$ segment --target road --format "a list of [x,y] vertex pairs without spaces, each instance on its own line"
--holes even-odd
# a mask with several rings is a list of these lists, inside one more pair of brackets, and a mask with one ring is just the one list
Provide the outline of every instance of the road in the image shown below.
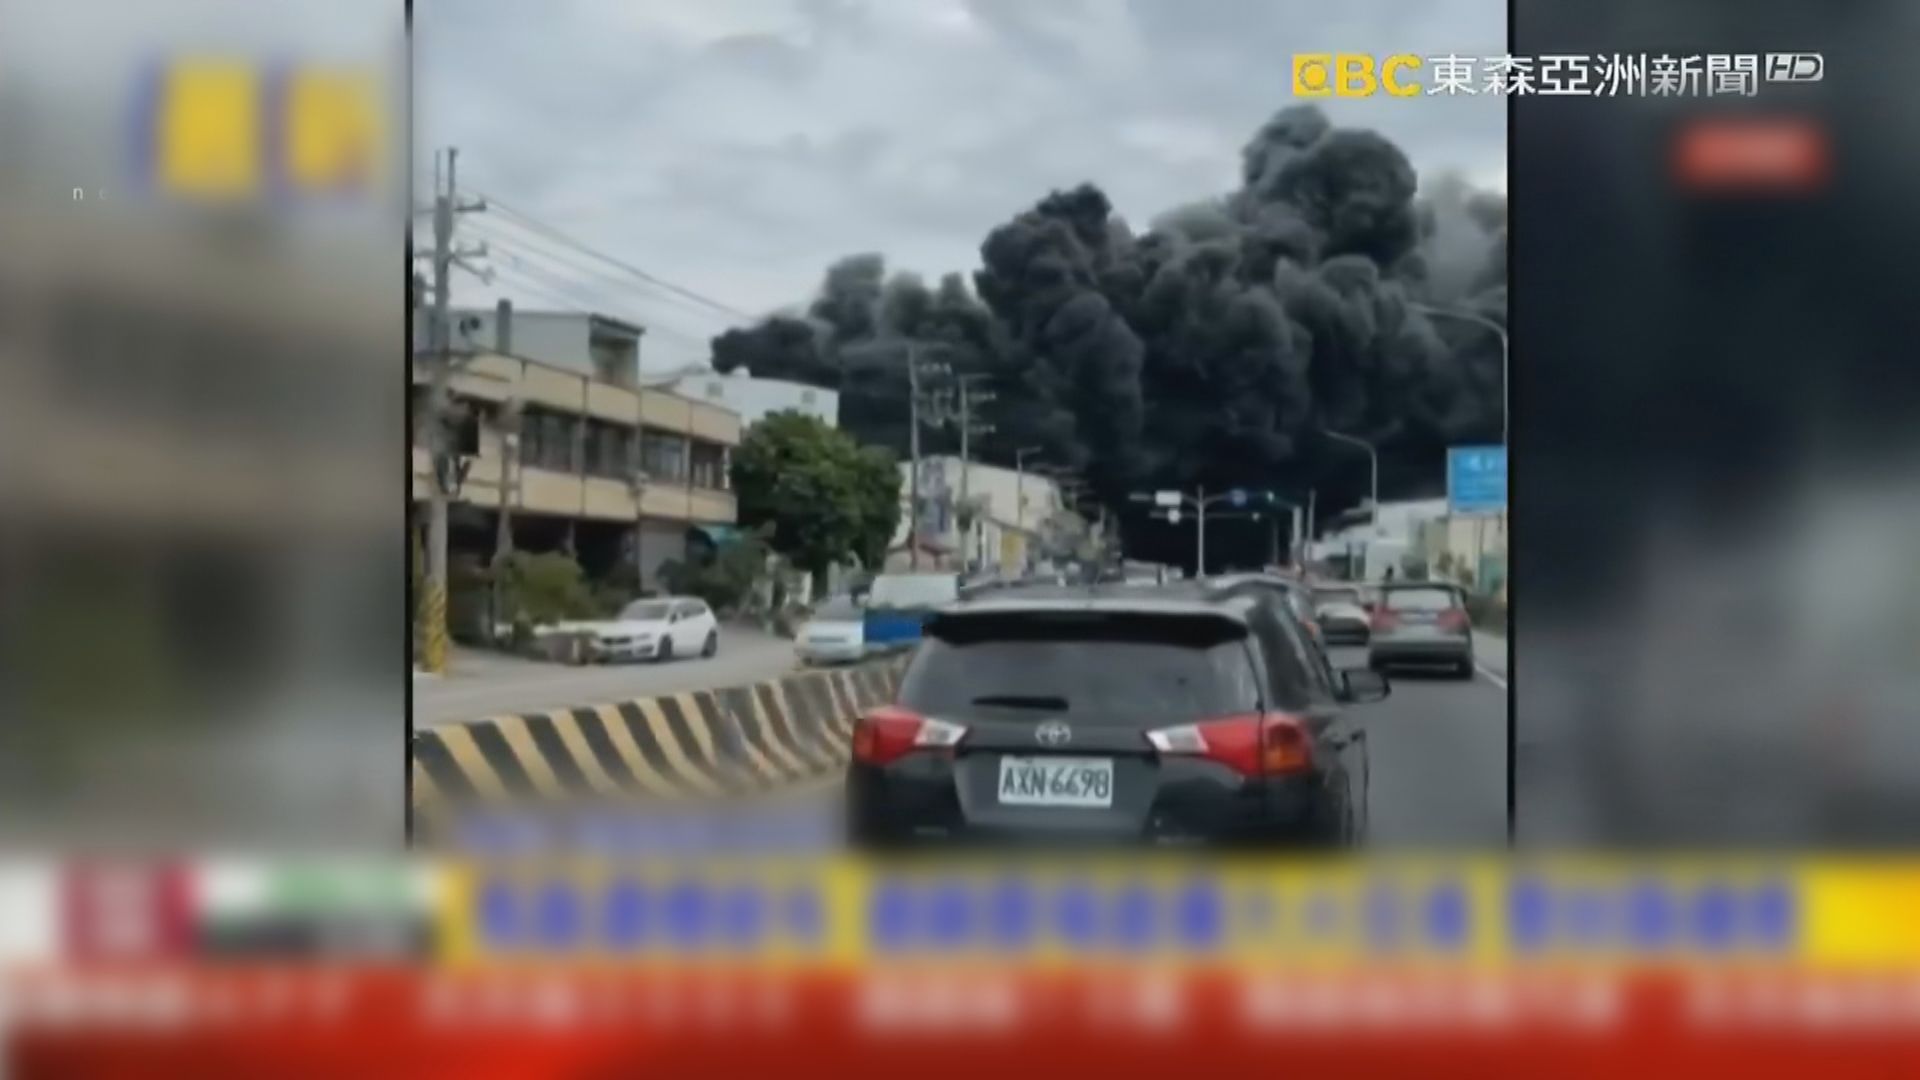
[[613,702],[675,692],[747,685],[794,669],[793,642],[751,628],[723,625],[720,653],[712,658],[689,658],[660,664],[646,663],[577,667],[457,649],[451,661],[449,674],[436,678],[416,678],[413,683],[413,718],[416,729],[498,715]]
[[[1367,726],[1371,766],[1370,799],[1372,846],[1386,849],[1499,848],[1507,843],[1507,712],[1505,640],[1489,635],[1475,635],[1479,670],[1471,682],[1408,671],[1391,674],[1392,694],[1385,702],[1359,708]],[[1335,666],[1364,666],[1365,649],[1333,649]]]
[[[1370,750],[1370,845],[1385,850],[1495,850],[1507,844],[1507,746],[1506,642],[1485,634],[1475,637],[1479,669],[1472,681],[1405,671],[1391,676],[1392,695],[1383,702],[1362,707]],[[646,838],[622,842],[655,851],[669,832],[689,851],[795,849],[815,851],[838,843],[841,813],[838,779],[832,778],[753,802],[740,802],[703,811],[650,815],[635,826]],[[466,835],[468,843],[498,851],[498,843],[523,850],[547,848],[561,840],[517,829],[510,836],[483,826]],[[1340,648],[1331,657],[1338,668],[1365,665],[1365,649]]]

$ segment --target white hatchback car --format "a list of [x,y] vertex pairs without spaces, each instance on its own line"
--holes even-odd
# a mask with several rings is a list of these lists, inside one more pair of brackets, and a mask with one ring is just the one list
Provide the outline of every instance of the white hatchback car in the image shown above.
[[670,597],[633,600],[614,619],[567,622],[554,627],[555,632],[588,635],[592,659],[602,662],[648,659],[659,661],[688,656],[712,657],[719,648],[717,621],[708,605],[698,598]]

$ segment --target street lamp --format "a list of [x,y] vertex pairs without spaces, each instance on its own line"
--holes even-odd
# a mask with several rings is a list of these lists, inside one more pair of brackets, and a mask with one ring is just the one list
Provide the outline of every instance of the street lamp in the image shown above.
[[1441,308],[1420,304],[1411,304],[1413,308],[1432,317],[1449,318],[1478,325],[1489,330],[1496,335],[1502,350],[1502,446],[1508,445],[1509,419],[1509,340],[1506,328],[1491,318],[1469,311]]
[[1323,434],[1337,441],[1360,447],[1368,453],[1370,460],[1371,482],[1371,508],[1370,517],[1375,535],[1379,534],[1379,476],[1377,451],[1373,444],[1358,438],[1323,429]]

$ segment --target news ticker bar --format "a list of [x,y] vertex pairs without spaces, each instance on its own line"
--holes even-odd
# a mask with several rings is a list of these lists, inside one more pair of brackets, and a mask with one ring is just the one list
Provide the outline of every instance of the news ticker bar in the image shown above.
[[669,864],[552,870],[533,866],[453,869],[443,911],[442,958],[454,963],[571,960],[781,960],[859,965],[898,959],[997,958],[1044,965],[1123,959],[1264,965],[1280,962],[1706,963],[1920,964],[1920,870],[1845,866],[1428,863],[994,864],[988,862],[914,865],[829,861],[676,868]]
[[582,969],[472,973],[309,967],[304,969],[79,971],[0,979],[0,1047],[24,1075],[279,1075],[295,1062],[306,1075],[400,1076],[721,1075],[790,1068],[800,1059],[814,1072],[840,1060],[873,1066],[873,1051],[915,1050],[914,1076],[979,1075],[952,1067],[967,1058],[1017,1051],[1023,1075],[1118,1058],[1132,1076],[1167,1052],[1188,1072],[1255,1051],[1278,1052],[1282,1068],[1303,1073],[1328,1053],[1333,1075],[1373,1075],[1355,1067],[1397,1049],[1424,1053],[1381,1075],[1426,1075],[1442,1050],[1458,1075],[1482,1075],[1455,1052],[1532,1060],[1530,1075],[1614,1075],[1628,1065],[1691,1059],[1690,1075],[1724,1075],[1736,1057],[1754,1066],[1736,1075],[1848,1075],[1851,1068],[1914,1060],[1920,1044],[1920,976],[1849,973],[1588,972],[1547,974],[1381,971],[1259,974],[1128,969],[1049,974],[1018,970],[926,971],[593,973]]
[[1728,966],[1751,962],[1920,970],[1920,862],[1341,861],[999,860],[900,863],[792,858],[744,860],[521,860],[446,862],[186,860],[160,864],[84,863],[63,867],[0,864],[0,967],[109,959],[213,960],[351,958],[475,966],[554,962],[655,965],[728,963],[860,966],[897,960],[995,959],[1027,966],[1146,960],[1263,967],[1289,963],[1469,962],[1532,967],[1557,963]]

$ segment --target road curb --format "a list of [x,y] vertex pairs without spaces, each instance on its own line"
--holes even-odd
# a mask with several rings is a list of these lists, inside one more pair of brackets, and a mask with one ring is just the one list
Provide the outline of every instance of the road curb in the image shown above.
[[417,834],[426,834],[449,809],[641,800],[676,800],[767,792],[836,774],[847,760],[854,718],[861,710],[891,700],[907,660],[904,656],[837,669],[797,672],[740,686],[670,693],[615,702],[493,717],[416,731],[409,747]]

